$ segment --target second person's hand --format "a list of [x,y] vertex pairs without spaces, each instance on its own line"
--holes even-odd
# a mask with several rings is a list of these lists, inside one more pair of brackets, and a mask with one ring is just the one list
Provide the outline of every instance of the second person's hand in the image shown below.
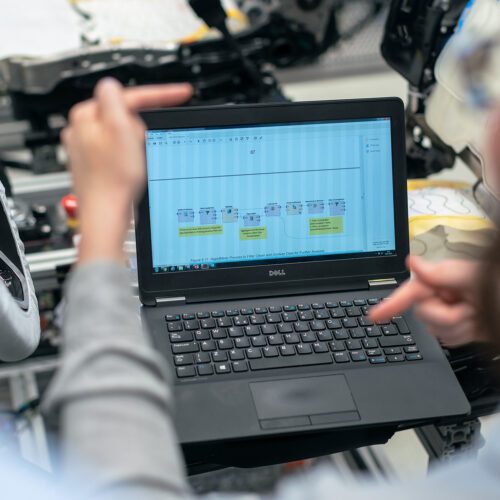
[[412,278],[395,291],[389,298],[370,310],[370,318],[375,321],[383,321],[400,314],[414,305],[415,316],[426,324],[428,332],[436,337],[442,344],[450,347],[457,346],[486,338],[479,330],[477,301],[479,276],[479,264],[474,262],[455,260],[443,261],[439,263],[431,263],[417,257],[408,257],[407,264],[413,274]]

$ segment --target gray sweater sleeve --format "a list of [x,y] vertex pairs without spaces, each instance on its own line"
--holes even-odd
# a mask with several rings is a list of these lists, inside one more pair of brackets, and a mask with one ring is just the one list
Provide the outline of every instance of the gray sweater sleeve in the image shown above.
[[172,394],[166,373],[141,328],[138,303],[132,299],[126,270],[118,265],[104,262],[84,265],[74,270],[67,284],[62,365],[49,390],[45,403],[46,411],[59,411],[62,430],[62,471],[69,484],[79,485],[79,493],[95,498],[150,499],[182,498],[189,495],[183,463],[170,416],[172,409]]

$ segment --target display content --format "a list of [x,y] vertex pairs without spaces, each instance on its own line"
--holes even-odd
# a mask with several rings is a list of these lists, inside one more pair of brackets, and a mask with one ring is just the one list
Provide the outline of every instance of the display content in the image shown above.
[[147,130],[146,146],[153,271],[157,273],[186,271],[276,263],[389,255],[395,254],[395,236],[391,138],[391,122],[389,117],[365,120],[359,120],[161,130]]

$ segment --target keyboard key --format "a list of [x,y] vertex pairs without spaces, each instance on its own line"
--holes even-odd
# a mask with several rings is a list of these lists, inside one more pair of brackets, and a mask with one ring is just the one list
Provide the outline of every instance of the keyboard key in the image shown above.
[[363,327],[373,326],[374,325],[373,321],[366,316],[363,316],[358,318],[358,324]]
[[[250,368],[253,370],[260,370],[284,368],[328,364],[332,364],[332,359],[330,355],[326,353],[327,354],[318,354],[314,356],[293,356],[273,358],[266,358],[250,361]],[[283,346],[287,348],[292,346]]]
[[314,310],[323,309],[324,309],[325,305],[322,303],[314,303],[311,305]]
[[334,359],[336,363],[348,363],[350,360],[348,353],[349,352],[343,351],[345,352],[335,352],[333,355]]
[[194,366],[181,366],[176,369],[178,377],[181,378],[193,377],[197,374],[196,373]]
[[346,341],[345,342],[345,343],[348,349],[351,350],[358,350],[362,348],[361,341],[356,339],[354,340],[350,339]]
[[290,333],[292,334],[285,334],[283,337],[286,343],[289,344],[298,344],[300,341],[298,334],[294,333]]
[[219,318],[217,319],[217,323],[218,327],[223,328],[231,327],[232,325],[232,321],[230,317],[222,317],[224,318]]
[[297,306],[298,310],[303,311],[310,310],[310,306],[307,304],[298,304]]
[[358,325],[357,319],[355,318],[343,318],[342,321],[343,327],[346,328],[356,328]]
[[173,343],[184,342],[189,342],[193,340],[193,334],[190,332],[182,332],[178,333],[170,333],[169,337],[171,342]]
[[293,332],[293,328],[292,325],[284,323],[281,323],[277,325],[278,332],[281,333],[291,333]]
[[197,341],[208,340],[212,337],[210,337],[210,332],[207,330],[198,330],[194,332],[195,338]]
[[311,344],[298,344],[296,347],[297,353],[300,355],[305,355],[310,354],[312,353],[312,349],[310,345]]
[[370,363],[375,364],[382,364],[386,363],[386,358],[383,356],[377,356],[375,357],[370,357],[369,359]]
[[285,322],[293,322],[298,320],[297,314],[294,312],[286,312],[282,314],[282,320]]
[[398,329],[400,334],[406,334],[410,333],[409,327],[408,326],[404,318],[400,316],[398,317],[394,317],[392,318],[392,322],[396,325]]
[[232,338],[241,337],[244,335],[244,331],[242,327],[231,327],[227,329],[229,336]]
[[283,345],[279,347],[279,349],[281,356],[294,356],[296,353],[294,348],[293,345]]
[[318,340],[322,341],[326,341],[333,340],[333,337],[332,332],[325,330],[326,331],[321,331],[317,333],[317,336]]
[[258,348],[250,348],[246,350],[246,355],[248,359],[254,359],[261,358],[262,356],[261,350]]
[[338,303],[336,302],[326,302],[326,307],[330,309],[331,308],[336,308],[338,307]]
[[253,347],[263,347],[267,345],[266,338],[262,336],[251,337],[251,342]]
[[225,350],[232,349],[233,347],[233,343],[232,339],[226,339],[228,338],[220,340],[217,342],[219,350]]
[[194,353],[194,357],[195,363],[200,364],[208,363],[211,361],[210,354],[207,352],[199,352],[195,354]]
[[215,365],[215,367],[216,373],[220,374],[229,373],[231,372],[231,369],[229,363],[219,363]]
[[216,327],[216,324],[214,319],[210,318],[206,319],[202,319],[200,323],[202,329],[211,329]]
[[264,347],[262,350],[264,357],[277,357],[279,354],[279,352],[277,348],[273,346],[266,346],[268,347]]
[[276,333],[276,326],[274,325],[270,325],[266,324],[261,326],[261,330],[264,335],[268,335]]
[[277,313],[270,313],[266,315],[266,319],[267,323],[273,324],[274,323],[281,323],[282,319],[281,320],[281,315]]
[[199,349],[198,344],[194,342],[189,342],[191,343],[185,343],[173,344],[172,346],[172,350],[173,354],[180,354],[193,353],[198,351]]
[[227,333],[226,329],[221,328],[211,329],[211,336],[214,340],[227,338]]
[[402,352],[401,348],[399,347],[393,347],[389,348],[385,348],[384,350],[384,354],[388,355],[392,355],[401,354]]
[[333,331],[333,334],[336,340],[347,340],[349,337],[348,331],[344,329],[338,329]]
[[408,353],[410,354],[406,354],[406,359],[409,361],[422,360],[423,358],[421,354],[419,353]]
[[381,329],[382,333],[387,336],[396,335],[399,333],[397,327],[394,325],[388,325],[386,326],[382,326]]
[[323,353],[328,352],[328,348],[327,344],[321,342],[317,342],[313,344],[312,345],[313,349],[315,353]]
[[255,311],[255,314],[260,315],[266,314],[268,311],[269,310],[265,307],[256,307],[254,311]]
[[349,330],[350,336],[352,338],[363,338],[366,336],[364,331],[362,328],[358,327],[359,328],[353,328]]
[[203,365],[197,366],[198,375],[202,376],[206,376],[211,375],[214,373],[213,366],[209,364],[205,364]]
[[265,317],[262,315],[258,314],[256,315],[251,315],[250,318],[250,323],[253,325],[261,325],[265,323]]
[[378,344],[376,339],[372,338],[364,338],[362,341],[363,347],[366,349],[374,349],[378,348]]
[[216,350],[216,345],[215,341],[211,340],[206,340],[208,341],[202,341],[201,344],[201,350],[206,352],[207,351],[212,351]]
[[310,326],[311,330],[317,331],[324,330],[326,329],[326,325],[324,321],[319,320],[315,320],[311,322],[310,321]]
[[213,318],[217,318],[225,316],[224,315],[224,311],[212,311],[211,315],[212,315]]
[[406,353],[412,353],[419,352],[419,350],[417,346],[413,345],[409,346],[404,347],[405,354]]
[[193,358],[192,354],[181,354],[183,355],[178,355],[174,356],[174,362],[176,366],[180,366],[193,364]]
[[182,314],[182,319],[187,320],[193,320],[195,319],[195,315],[191,313],[186,313]]
[[298,319],[301,321],[309,321],[314,320],[314,315],[312,311],[302,311],[298,313]]
[[212,358],[214,362],[218,362],[227,361],[228,357],[226,352],[222,351],[215,351],[213,352],[212,353]]
[[330,345],[330,349],[333,351],[344,351],[345,349],[345,345],[343,341],[333,341],[328,345]]
[[340,329],[342,328],[342,324],[340,320],[336,319],[330,319],[326,321],[326,324],[327,328],[331,330]]
[[333,319],[338,319],[343,318],[345,317],[345,313],[343,309],[337,308],[339,309],[332,309],[330,310],[330,314]]
[[226,310],[226,314],[229,318],[230,317],[236,316],[240,314],[238,309],[229,309],[231,310]]
[[282,307],[280,306],[270,306],[269,308],[269,312],[272,313],[278,313],[282,311]]
[[368,299],[368,304],[371,305],[375,305],[379,303],[379,299],[377,298],[372,298]]
[[314,315],[317,320],[322,320],[329,319],[330,317],[329,311],[324,309],[320,310],[318,310],[314,312]]
[[205,319],[210,317],[210,313],[208,312],[198,312],[197,314],[197,318],[200,319]]
[[379,338],[379,344],[382,348],[389,347],[396,347],[415,344],[414,339],[410,336],[402,336],[396,335],[398,336],[384,337]]
[[346,309],[346,312],[347,316],[352,317],[356,317],[361,316],[361,312],[359,308],[360,307],[350,307]]
[[244,326],[249,324],[249,321],[247,317],[245,316],[235,316],[233,319],[234,325],[237,326]]
[[[301,340],[304,343],[311,343],[316,341],[317,339],[316,334],[313,332],[304,332],[300,334]],[[331,338],[329,339],[324,339],[327,340],[331,340]],[[320,333],[322,332],[317,332]]]
[[235,361],[237,362],[233,362],[232,367],[233,365],[233,372],[237,373],[244,372],[248,371],[248,365],[246,361]]
[[255,311],[251,308],[244,308],[242,309],[241,310],[241,315],[252,315],[254,312]]
[[298,308],[294,305],[287,305],[283,307],[283,310],[286,312],[296,311],[297,309]]
[[268,343],[270,345],[281,345],[285,342],[284,341],[281,335],[271,335],[267,337]]
[[398,354],[394,355],[389,355],[387,356],[387,360],[390,362],[403,362],[405,358],[403,354]]
[[377,326],[373,326],[371,327],[367,327],[365,328],[365,332],[368,337],[378,337],[382,335],[382,334],[379,327]]
[[377,349],[368,349],[366,352],[367,355],[371,357],[374,356],[380,356],[382,355],[382,351],[380,349],[376,348]]
[[171,322],[167,324],[167,328],[169,332],[179,332],[183,330],[181,322]]
[[261,331],[259,327],[260,326],[250,325],[244,327],[245,334],[248,336],[255,336],[260,335]]
[[249,338],[245,337],[235,338],[234,340],[234,344],[236,348],[246,348],[250,347],[250,342]]
[[339,303],[341,307],[345,308],[347,307],[351,307],[353,305],[351,301],[340,301]]
[[168,322],[174,322],[181,320],[180,315],[174,314],[176,315],[168,314],[165,316],[165,320]]
[[229,356],[232,361],[237,361],[246,359],[245,358],[244,351],[237,349],[233,349],[229,351]]
[[295,322],[294,325],[294,327],[295,331],[300,333],[301,332],[309,331],[309,325],[306,323],[299,322]]
[[350,354],[352,360],[356,362],[362,361],[366,361],[367,358],[364,352],[362,351],[351,351]]
[[364,299],[355,299],[353,302],[355,306],[362,306],[366,305],[366,300]]

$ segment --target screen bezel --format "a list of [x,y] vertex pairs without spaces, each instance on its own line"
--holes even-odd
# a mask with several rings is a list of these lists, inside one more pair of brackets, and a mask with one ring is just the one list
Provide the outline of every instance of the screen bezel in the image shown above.
[[[287,263],[283,262],[240,267],[228,267],[173,273],[153,273],[149,210],[149,200],[147,187],[136,211],[137,258],[140,296],[143,303],[151,303],[157,297],[204,295],[210,296],[210,291],[216,288],[227,288],[228,298],[232,296],[231,290],[244,291],[258,285],[263,288],[285,286],[288,290],[293,282],[299,290],[303,282],[309,289],[314,288],[314,280],[324,283],[325,279],[336,280],[349,278],[397,275],[405,272],[404,260],[409,250],[406,180],[405,132],[404,104],[399,98],[384,98],[337,101],[322,101],[295,103],[283,103],[183,108],[149,111],[141,114],[148,130],[158,130],[226,126],[298,123],[386,118],[391,119],[391,135],[396,251],[394,255],[384,256],[365,256],[336,260],[334,256],[328,260]],[[282,269],[283,273],[270,275],[270,270]]]

